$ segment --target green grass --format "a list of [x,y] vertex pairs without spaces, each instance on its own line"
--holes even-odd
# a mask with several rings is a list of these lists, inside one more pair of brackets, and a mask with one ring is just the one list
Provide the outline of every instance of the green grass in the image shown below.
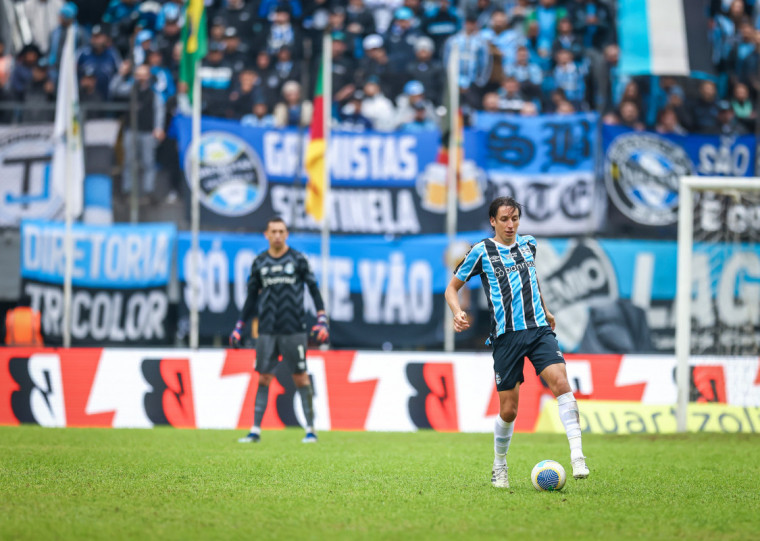
[[301,445],[301,430],[265,431],[261,444],[236,444],[240,431],[176,430],[47,429],[27,426],[0,428],[0,539],[255,539],[275,538],[484,539],[489,538],[624,539],[758,539],[760,527],[760,437],[751,435],[625,436],[585,436],[584,445],[592,475],[585,481],[570,480],[560,493],[537,493],[528,479],[532,466],[541,459],[556,458],[570,471],[566,438],[558,435],[516,434],[509,454],[511,489],[491,488],[492,435],[484,434],[325,432],[317,445]]

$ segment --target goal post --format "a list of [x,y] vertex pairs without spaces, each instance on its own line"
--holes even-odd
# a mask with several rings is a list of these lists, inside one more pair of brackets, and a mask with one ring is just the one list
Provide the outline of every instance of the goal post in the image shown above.
[[[679,194],[677,262],[676,319],[676,332],[675,343],[677,396],[676,419],[678,432],[685,432],[687,428],[687,413],[690,390],[690,362],[692,334],[692,302],[694,290],[693,256],[695,215],[694,210],[694,194],[702,192],[711,192],[721,195],[731,195],[740,196],[745,194],[755,198],[760,192],[760,178],[706,177],[685,176],[680,179]],[[756,212],[760,214],[760,204]]]

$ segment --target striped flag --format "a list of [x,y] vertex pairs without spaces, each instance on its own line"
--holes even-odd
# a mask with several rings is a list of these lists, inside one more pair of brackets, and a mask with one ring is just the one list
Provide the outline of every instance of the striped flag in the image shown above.
[[308,177],[306,189],[305,211],[320,223],[324,216],[325,196],[327,177],[325,156],[326,152],[325,121],[328,115],[329,99],[325,99],[323,88],[324,68],[324,61],[320,67],[315,89],[313,117],[310,129],[310,141],[306,150],[305,167]]
[[188,85],[188,95],[192,104],[196,64],[206,56],[208,47],[207,26],[204,0],[187,0],[185,23],[182,30],[182,41],[183,45],[181,58],[179,79]]
[[620,73],[627,75],[651,75],[690,76],[696,73],[712,74],[714,70],[711,60],[711,53],[706,6],[704,2],[692,0],[626,0],[619,3],[618,14],[620,53]]
[[[82,133],[79,117],[79,103],[75,53],[74,48],[76,25],[71,25],[67,31],[61,56],[57,91],[54,133],[54,150],[52,164],[52,185],[54,192],[61,195],[66,202],[65,211],[73,218],[79,216],[83,211],[84,163],[84,150]],[[64,196],[68,192],[68,199]]]

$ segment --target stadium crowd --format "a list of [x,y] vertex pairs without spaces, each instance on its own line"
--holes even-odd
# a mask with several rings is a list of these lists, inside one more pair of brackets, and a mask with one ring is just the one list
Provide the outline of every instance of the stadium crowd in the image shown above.
[[[253,126],[309,126],[312,117],[311,102],[324,30],[332,32],[333,116],[336,126],[346,130],[415,131],[439,128],[445,115],[446,63],[453,49],[458,49],[460,102],[465,115],[478,110],[524,115],[596,110],[605,122],[667,133],[717,133],[733,135],[754,131],[755,103],[760,87],[760,21],[755,0],[710,0],[710,35],[716,76],[702,78],[628,77],[618,73],[616,0],[206,0],[210,48],[201,68],[204,115],[234,119]],[[23,101],[28,106],[14,110],[0,109],[0,122],[52,121],[53,109],[27,107],[36,103],[53,103],[63,37],[68,26],[76,24],[77,58],[81,103],[90,104],[128,99],[133,84],[138,86],[140,137],[160,143],[175,112],[188,110],[187,90],[178,80],[184,0],[111,0],[104,11],[101,3],[84,0],[17,0],[29,23],[32,40],[18,51],[11,51],[0,41],[0,101]]]

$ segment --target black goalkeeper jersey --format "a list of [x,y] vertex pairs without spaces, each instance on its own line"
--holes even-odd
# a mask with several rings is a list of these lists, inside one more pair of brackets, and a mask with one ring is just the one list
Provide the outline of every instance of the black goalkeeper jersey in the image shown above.
[[252,265],[248,282],[248,295],[241,313],[241,319],[245,321],[257,315],[259,320],[258,329],[260,334],[290,334],[306,331],[306,325],[304,303],[304,284],[308,287],[317,310],[324,310],[324,304],[314,275],[305,256],[294,248],[290,248],[279,258],[272,257],[267,250],[257,256]]

